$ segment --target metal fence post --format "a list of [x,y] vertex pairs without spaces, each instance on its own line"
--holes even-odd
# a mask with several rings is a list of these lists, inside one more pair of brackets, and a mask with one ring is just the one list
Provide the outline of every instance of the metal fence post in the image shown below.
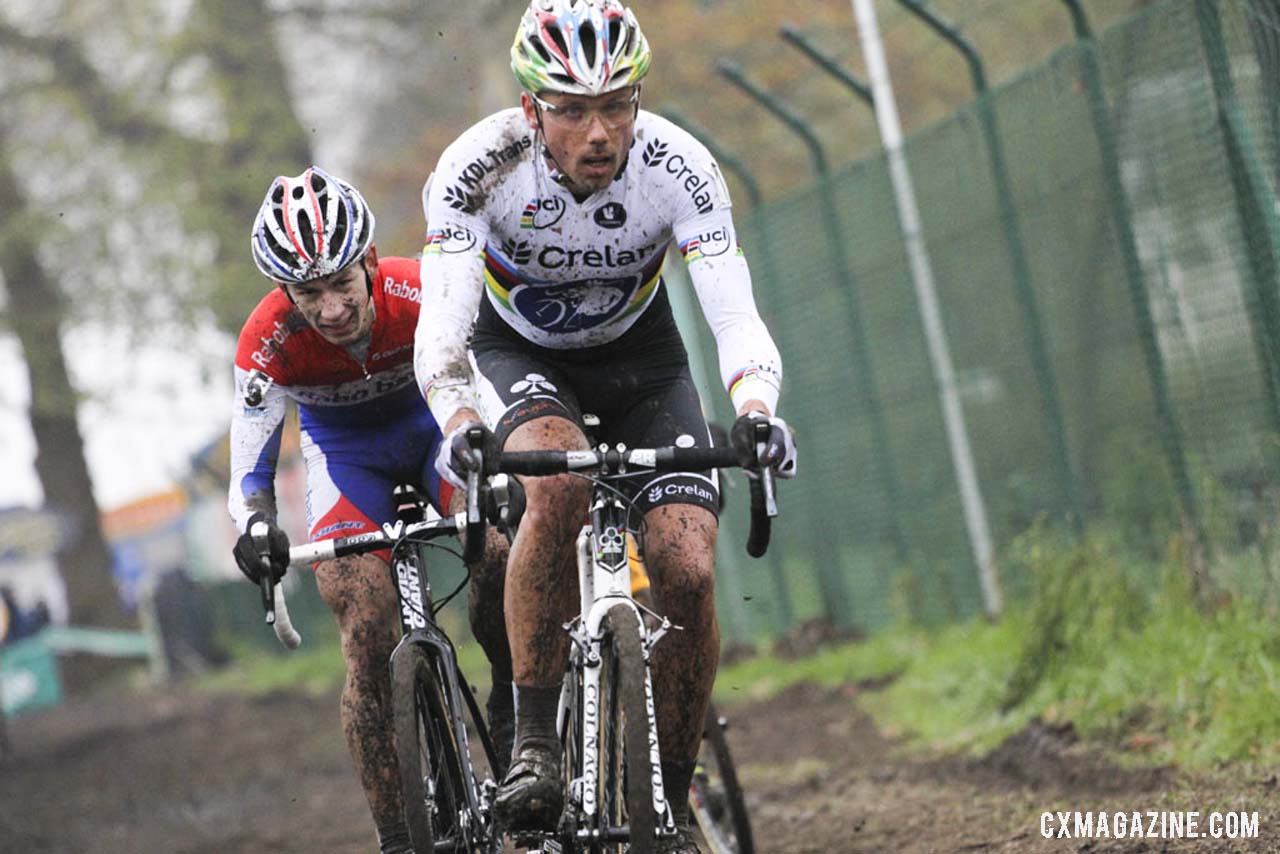
[[1280,434],[1280,298],[1277,292],[1277,226],[1274,195],[1270,190],[1253,141],[1244,120],[1236,93],[1218,9],[1212,0],[1195,0],[1199,27],[1217,105],[1217,117],[1229,164],[1237,212],[1246,244],[1250,272],[1247,304],[1253,327],[1253,339],[1265,378],[1274,429]]
[[982,494],[941,311],[910,172],[905,155],[900,120],[873,0],[851,0],[866,64],[873,89],[876,118],[894,194],[894,202],[935,384],[965,525],[982,595],[984,612],[991,620],[1000,617],[1003,597],[985,503]]
[[[742,181],[754,210],[759,211],[762,197],[755,177],[742,161],[723,149],[705,132],[695,127],[678,111],[665,108],[663,115],[684,129],[705,146],[719,164],[733,172]],[[782,281],[778,274],[771,244],[766,240],[761,240],[757,246],[751,247],[760,263],[758,270],[761,275],[757,277],[753,271],[753,282],[764,286],[753,288],[758,299],[766,304],[766,314],[776,307],[775,296],[780,292]],[[793,624],[794,610],[778,551],[773,549],[766,553],[778,615],[780,629],[785,629]],[[739,552],[732,550],[730,560],[741,576],[743,562]]]
[[1045,424],[1053,449],[1054,461],[1061,489],[1074,518],[1073,522],[1078,530],[1083,526],[1084,506],[1072,465],[1066,429],[1044,326],[1033,286],[1033,278],[1022,238],[1017,210],[982,59],[976,48],[956,27],[925,7],[919,0],[899,0],[900,4],[918,17],[936,33],[961,52],[969,67],[975,94],[975,103],[994,182],[1001,224],[1014,282],[1016,298],[1022,311],[1028,348],[1043,399]]
[[1096,43],[1080,0],[1063,0],[1071,14],[1081,58],[1083,82],[1090,105],[1090,116],[1098,142],[1100,163],[1103,170],[1103,185],[1116,233],[1145,362],[1152,389],[1161,438],[1178,494],[1184,524],[1202,544],[1203,533],[1195,491],[1188,469],[1181,430],[1170,394],[1164,360],[1159,348],[1154,321],[1133,230],[1132,216],[1121,173],[1115,133],[1102,83]]
[[795,26],[788,24],[780,28],[780,36],[798,49],[822,68],[850,89],[869,106],[874,106],[874,97],[870,87],[858,80],[837,62],[817,49]]
[[[859,393],[870,421],[878,476],[889,505],[891,538],[900,560],[906,563],[908,550],[901,526],[901,503],[897,472],[870,356],[866,343],[867,338],[857,296],[857,284],[844,253],[845,238],[840,229],[840,220],[828,175],[828,163],[820,142],[799,116],[748,79],[736,64],[721,58],[715,65],[719,73],[758,102],[803,139],[809,150],[816,175],[824,225],[828,229],[827,244],[829,261],[847,310],[850,325],[852,354]],[[832,580],[838,582],[832,593],[843,596],[844,580],[835,573]],[[827,541],[828,537],[818,537],[816,543]],[[845,608],[846,595],[840,605]]]

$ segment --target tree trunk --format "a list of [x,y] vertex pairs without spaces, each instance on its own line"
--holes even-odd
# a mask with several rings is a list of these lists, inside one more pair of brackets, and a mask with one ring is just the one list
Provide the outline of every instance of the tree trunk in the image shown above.
[[84,443],[77,422],[77,397],[70,380],[59,337],[65,309],[62,294],[38,261],[36,217],[18,183],[3,140],[0,135],[0,200],[0,265],[9,295],[9,323],[22,348],[31,388],[30,422],[37,448],[35,466],[48,506],[66,514],[73,534],[60,553],[58,564],[67,588],[71,618],[76,624],[113,627],[127,626],[131,622],[122,608],[112,574],[110,557],[99,523],[99,514],[84,454]]
[[210,280],[214,285],[209,300],[222,328],[237,334],[248,310],[270,286],[253,267],[248,237],[251,224],[272,178],[280,174],[298,174],[314,163],[310,138],[298,118],[287,71],[276,38],[275,19],[261,0],[204,0],[193,11],[187,34],[189,50],[207,57],[216,78],[229,135],[202,163],[191,166],[201,179],[204,202],[214,210],[212,222],[218,241]]

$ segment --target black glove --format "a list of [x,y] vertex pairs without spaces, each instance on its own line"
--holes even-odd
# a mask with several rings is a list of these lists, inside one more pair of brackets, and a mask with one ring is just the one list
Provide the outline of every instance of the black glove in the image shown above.
[[470,445],[467,435],[473,428],[479,428],[483,435],[481,452],[487,457],[500,451],[495,435],[485,425],[475,421],[467,421],[454,428],[444,439],[437,454],[434,466],[439,475],[459,489],[465,489],[467,476],[470,471],[477,470],[480,462]]
[[268,526],[267,540],[269,548],[269,567],[273,581],[277,582],[285,575],[289,562],[289,551],[290,545],[287,535],[273,522],[267,519],[260,513],[255,513],[250,518],[246,528],[247,532],[239,537],[233,549],[233,556],[238,566],[248,579],[255,584],[259,584],[264,574],[268,569],[268,563],[258,554],[251,532],[255,523],[264,521]]
[[759,454],[758,465],[771,467],[779,478],[791,478],[796,475],[797,453],[791,430],[784,420],[776,416],[767,416],[760,412],[753,411],[744,414],[736,420],[730,432],[730,438],[743,469],[757,466],[755,425],[766,423],[770,426],[764,448]]

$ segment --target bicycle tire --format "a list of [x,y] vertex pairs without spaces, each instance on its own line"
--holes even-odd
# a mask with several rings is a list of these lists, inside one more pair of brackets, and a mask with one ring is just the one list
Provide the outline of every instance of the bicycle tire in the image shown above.
[[691,811],[713,854],[754,854],[754,845],[749,815],[724,730],[715,707],[710,705],[704,725],[703,750],[699,757],[699,766],[691,783],[690,802]]
[[457,817],[466,801],[463,776],[452,719],[445,703],[443,689],[431,656],[421,646],[409,645],[399,650],[392,660],[392,698],[396,749],[407,829],[415,851],[468,851],[467,842],[457,826]]
[[650,751],[649,708],[646,690],[646,673],[638,614],[630,606],[617,605],[607,613],[601,624],[608,641],[602,647],[600,704],[601,720],[599,764],[601,792],[600,804],[602,820],[615,827],[626,823],[630,830],[628,843],[607,843],[597,849],[602,852],[627,852],[631,854],[652,854],[656,844],[657,813],[654,808],[653,787],[653,767]]

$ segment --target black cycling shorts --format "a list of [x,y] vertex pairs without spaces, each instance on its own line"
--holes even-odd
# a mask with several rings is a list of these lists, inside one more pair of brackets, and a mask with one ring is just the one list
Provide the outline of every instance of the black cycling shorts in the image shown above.
[[[603,345],[573,350],[548,349],[529,342],[502,320],[486,301],[482,303],[471,344],[478,373],[477,382],[487,419],[502,444],[518,425],[538,417],[557,415],[582,426],[583,413],[595,414],[601,420],[594,439],[612,446],[623,442],[629,449],[667,446],[708,447],[712,444],[685,351],[663,287],[657,297],[631,329],[618,339]],[[641,475],[615,483],[642,513],[665,504],[694,504],[718,514],[719,498],[717,483],[709,471]]]

